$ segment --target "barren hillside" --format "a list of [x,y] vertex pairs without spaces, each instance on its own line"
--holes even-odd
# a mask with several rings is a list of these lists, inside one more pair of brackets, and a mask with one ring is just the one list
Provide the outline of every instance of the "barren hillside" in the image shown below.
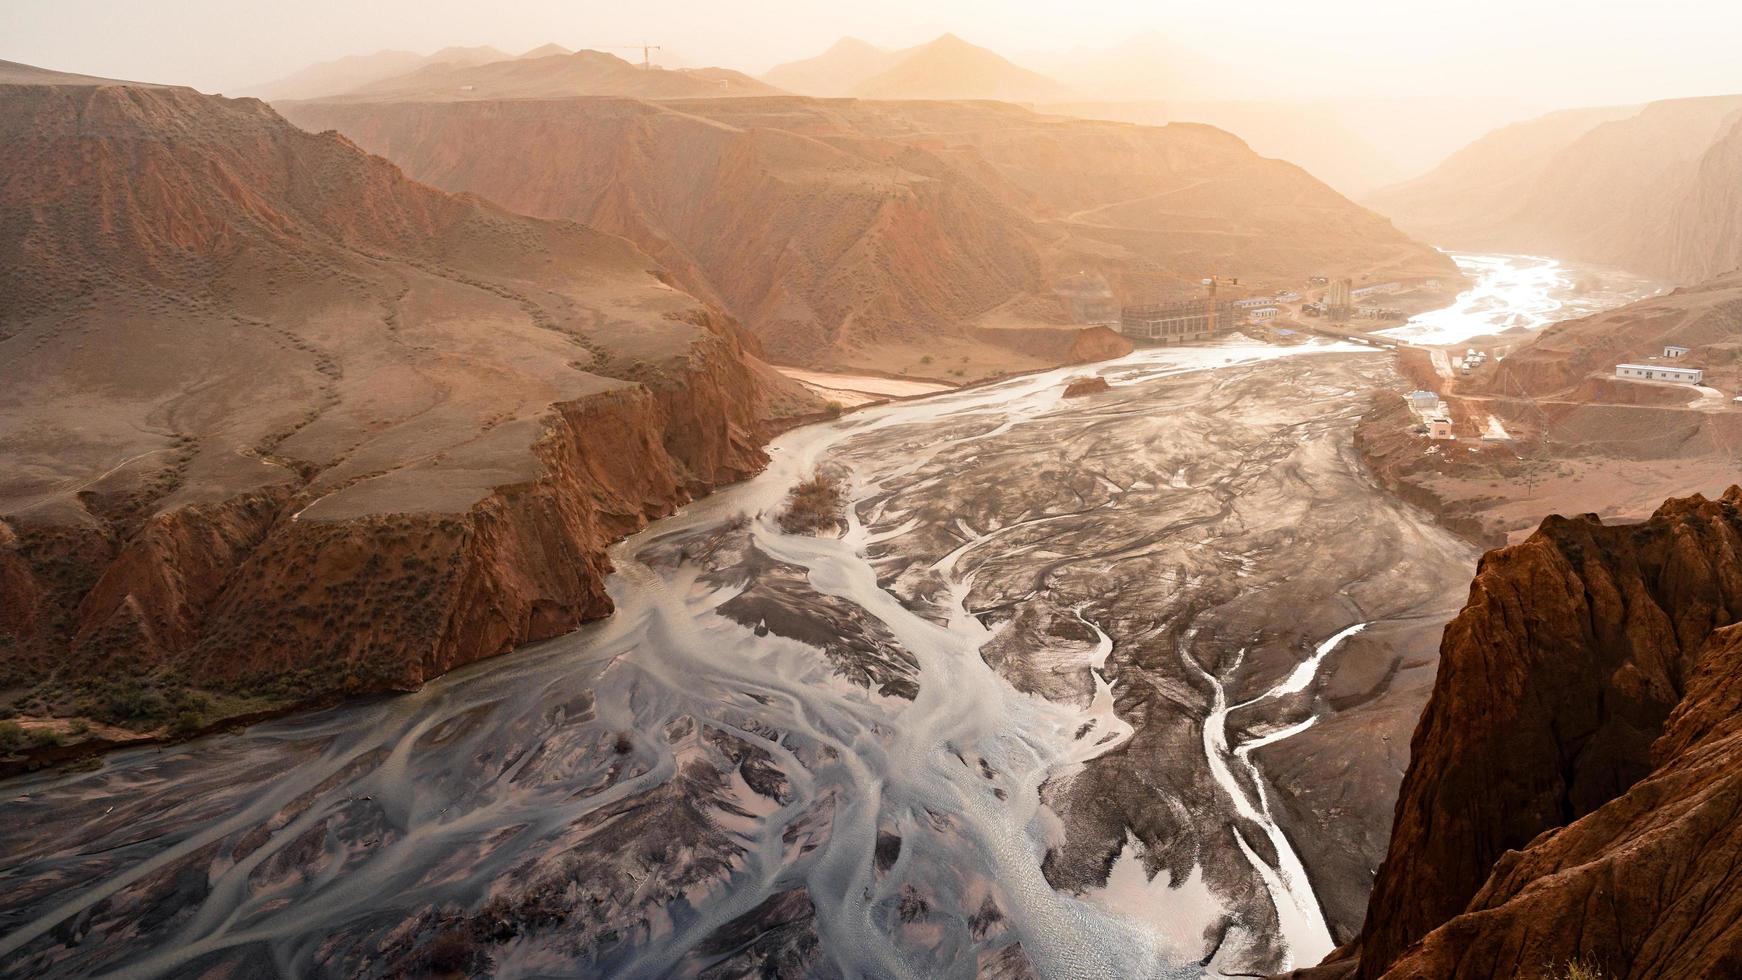
[[0,480],[0,681],[22,711],[151,726],[175,716],[188,727],[248,708],[417,685],[430,676],[606,613],[604,545],[704,489],[758,469],[764,424],[783,406],[802,411],[804,399],[748,356],[731,321],[668,283],[653,261],[625,241],[567,222],[530,219],[418,184],[335,134],[305,134],[259,102],[53,76],[13,70],[0,94]]
[[1290,164],[1261,158],[1235,137],[1203,125],[1152,127],[1051,117],[996,103],[832,102],[792,97],[659,103],[588,99],[450,105],[302,103],[283,106],[288,118],[310,130],[336,129],[437,187],[476,192],[525,213],[581,220],[637,241],[697,294],[721,303],[784,360],[819,365],[924,370],[934,361],[969,374],[1058,363],[1059,331],[1083,318],[1065,300],[1071,284],[1089,283],[1104,294],[1103,311],[1126,301],[1191,290],[1207,272],[1292,283],[1313,274],[1446,275],[1452,264]]
[[1739,258],[1733,233],[1742,217],[1733,191],[1742,175],[1742,155],[1734,150],[1742,120],[1742,95],[1656,102],[1642,107],[1612,107],[1561,112],[1499,130],[1475,143],[1426,176],[1373,195],[1367,203],[1395,219],[1404,230],[1445,247],[1545,254],[1614,266],[1679,282],[1697,282],[1734,269]]

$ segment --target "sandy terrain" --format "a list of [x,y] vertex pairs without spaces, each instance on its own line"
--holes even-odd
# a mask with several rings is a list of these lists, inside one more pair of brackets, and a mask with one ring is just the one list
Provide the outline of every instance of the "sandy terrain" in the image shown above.
[[858,405],[890,397],[911,397],[951,390],[952,386],[934,382],[915,381],[878,376],[842,374],[787,367],[780,367],[782,374],[809,387],[825,397],[843,404]]

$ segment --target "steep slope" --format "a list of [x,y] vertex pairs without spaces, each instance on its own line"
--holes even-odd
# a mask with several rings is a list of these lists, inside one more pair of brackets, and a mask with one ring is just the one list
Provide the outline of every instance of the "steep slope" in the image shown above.
[[1362,202],[1393,218],[1401,228],[1422,239],[1453,247],[1480,248],[1491,246],[1495,227],[1508,219],[1558,155],[1598,125],[1637,114],[1639,106],[1613,106],[1560,111],[1496,129],[1456,152],[1427,174],[1371,194]]
[[784,91],[815,97],[847,97],[865,81],[894,67],[909,52],[901,51],[886,51],[857,38],[844,37],[819,56],[778,65],[761,76],[763,81]]
[[853,96],[872,99],[991,100],[1021,103],[1063,101],[1072,97],[1069,89],[1056,81],[1019,66],[991,51],[971,44],[948,33],[929,43],[903,52],[892,66],[852,87]]
[[612,96],[657,99],[722,97],[775,94],[779,90],[740,73],[719,68],[687,69],[642,68],[614,55],[585,49],[571,54],[552,54],[500,60],[480,65],[438,63],[350,90],[338,98],[355,101],[393,100],[458,101],[585,96]]
[[428,66],[440,64],[477,65],[506,59],[510,56],[490,46],[470,47],[449,47],[428,55],[399,50],[385,50],[366,55],[352,55],[310,66],[281,79],[245,89],[243,94],[266,99],[317,98],[338,95],[381,80],[406,74]]
[[1742,95],[1655,102],[1637,110],[1610,108],[1559,113],[1498,131],[1456,155],[1427,176],[1373,196],[1369,203],[1412,233],[1449,247],[1554,254],[1683,282],[1695,282],[1735,267],[1723,264],[1737,251],[1726,233],[1735,226],[1734,206],[1727,196],[1737,181],[1736,156],[1719,145],[1742,124]]
[[1653,252],[1660,260],[1662,269],[1680,281],[1698,281],[1742,269],[1742,113],[1738,113],[1726,132],[1707,149],[1685,189],[1671,207]]
[[436,186],[479,193],[526,213],[581,220],[637,241],[697,294],[718,302],[759,336],[771,354],[796,363],[926,372],[935,361],[969,374],[1043,366],[1074,343],[1031,328],[1073,327],[1070,284],[1093,281],[1115,313],[1118,302],[1189,290],[1207,270],[1286,282],[1321,273],[1441,276],[1452,265],[1290,164],[1259,157],[1237,139],[1209,127],[1182,125],[1154,128],[1051,117],[996,104],[824,102],[795,98],[660,103],[594,100],[500,102],[482,105],[303,103],[283,107],[290,119],[310,129],[336,129]]
[[1113,102],[1066,103],[1039,107],[1044,111],[1085,118],[1153,125],[1187,122],[1213,126],[1239,136],[1258,154],[1292,162],[1345,195],[1360,195],[1390,183],[1400,176],[1397,165],[1380,149],[1350,127],[1339,112],[1332,106],[1263,102],[1210,101],[1205,102],[1123,101]]
[[54,82],[0,85],[0,434],[0,683],[14,709],[52,729],[74,714],[150,728],[174,717],[184,730],[239,710],[414,686],[439,673],[607,613],[605,545],[705,488],[755,471],[772,398],[797,399],[748,357],[730,321],[667,283],[653,262],[626,242],[571,223],[534,220],[420,185],[335,134],[305,134],[255,100],[225,100],[184,89]]
[[1550,518],[1529,541],[1484,557],[1464,610],[1446,629],[1434,692],[1413,739],[1387,858],[1379,871],[1362,936],[1309,975],[1377,977],[1557,976],[1575,962],[1613,978],[1729,976],[1742,969],[1742,894],[1734,880],[1742,861],[1742,643],[1742,488],[1732,488],[1719,500],[1673,499],[1642,525],[1605,526],[1590,518]]

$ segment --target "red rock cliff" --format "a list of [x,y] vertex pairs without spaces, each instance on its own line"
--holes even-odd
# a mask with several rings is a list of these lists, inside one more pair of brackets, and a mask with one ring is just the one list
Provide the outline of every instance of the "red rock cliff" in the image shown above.
[[1308,975],[1375,977],[1559,976],[1573,962],[1596,968],[1604,977],[1735,976],[1742,965],[1742,752],[1742,565],[1742,489],[1733,488],[1719,500],[1673,499],[1642,525],[1604,526],[1592,518],[1550,518],[1528,541],[1484,557],[1465,609],[1446,629],[1434,692],[1413,739],[1388,855],[1380,868],[1361,937]]

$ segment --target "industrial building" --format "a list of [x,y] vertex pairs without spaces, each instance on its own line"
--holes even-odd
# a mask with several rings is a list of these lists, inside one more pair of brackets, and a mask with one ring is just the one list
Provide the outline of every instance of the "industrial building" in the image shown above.
[[1327,288],[1324,299],[1325,313],[1335,322],[1349,319],[1353,304],[1351,279],[1341,278],[1332,281]]
[[1650,364],[1618,364],[1615,369],[1615,377],[1624,379],[1667,382],[1700,385],[1703,381],[1703,370]]
[[1233,329],[1238,322],[1233,301],[1225,299],[1215,301],[1201,298],[1159,304],[1124,307],[1121,317],[1121,333],[1128,337],[1166,344],[1205,339]]

